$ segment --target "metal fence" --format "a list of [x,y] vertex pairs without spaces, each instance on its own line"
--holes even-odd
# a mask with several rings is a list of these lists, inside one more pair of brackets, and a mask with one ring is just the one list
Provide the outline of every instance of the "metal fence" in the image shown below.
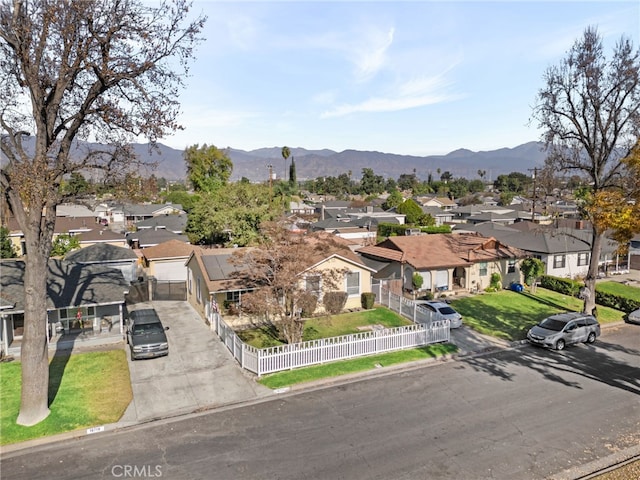
[[152,294],[153,300],[166,300],[183,301],[187,300],[187,288],[186,281],[162,281],[154,279],[151,279],[152,285]]
[[255,373],[259,376],[270,373],[339,360],[445,342],[450,341],[450,326],[448,320],[433,320],[418,322],[413,325],[386,329],[381,329],[348,335],[260,349],[245,344],[232,329],[224,322],[219,314],[212,313],[209,319],[210,325],[243,368]]

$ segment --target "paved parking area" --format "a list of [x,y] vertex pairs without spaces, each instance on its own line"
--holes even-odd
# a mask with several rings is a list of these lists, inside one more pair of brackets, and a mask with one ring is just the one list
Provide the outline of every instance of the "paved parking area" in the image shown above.
[[163,301],[152,303],[163,323],[168,328],[169,355],[165,357],[132,361],[127,347],[133,395],[133,400],[120,423],[141,422],[250,400],[272,394],[271,390],[256,383],[251,375],[244,372],[223,345],[198,314],[186,301]]

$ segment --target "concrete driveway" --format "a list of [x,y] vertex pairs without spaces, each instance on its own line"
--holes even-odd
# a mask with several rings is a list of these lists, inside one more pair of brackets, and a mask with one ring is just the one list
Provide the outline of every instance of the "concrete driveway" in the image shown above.
[[256,383],[251,376],[243,371],[225,347],[197,313],[186,301],[159,301],[152,303],[164,325],[170,327],[167,333],[169,345],[169,355],[165,357],[132,361],[128,347],[127,352],[133,392],[133,401],[119,423],[127,424],[147,421],[250,400],[272,394],[271,390]]

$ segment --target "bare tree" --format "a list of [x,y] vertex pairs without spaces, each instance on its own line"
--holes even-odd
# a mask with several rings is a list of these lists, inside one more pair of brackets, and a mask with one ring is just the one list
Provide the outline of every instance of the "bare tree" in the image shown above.
[[[21,407],[17,422],[22,425],[34,425],[48,416],[47,296],[47,265],[50,252],[57,205],[64,199],[63,179],[74,173],[98,172],[112,183],[138,167],[126,145],[134,138],[144,137],[151,143],[180,127],[176,122],[179,107],[177,96],[206,18],[200,16],[191,22],[187,20],[189,4],[183,0],[164,2],[153,8],[141,1],[55,0],[15,0],[0,2],[0,125],[3,131],[1,148],[9,163],[2,166],[0,177],[2,193],[24,234],[26,245],[24,336],[21,350],[22,370]],[[81,139],[110,146],[99,151],[85,151],[75,147]],[[33,138],[28,149],[25,143],[27,132]]]
[[261,246],[241,251],[234,255],[233,263],[237,265],[242,276],[253,279],[254,291],[242,297],[242,308],[250,314],[257,315],[261,320],[275,327],[283,341],[292,343],[301,342],[304,326],[303,312],[313,313],[320,287],[324,292],[341,289],[345,272],[338,268],[315,268],[318,263],[337,253],[349,256],[350,249],[335,236],[292,234],[280,224],[271,222],[264,225],[265,241]]
[[[590,194],[587,198],[596,198],[599,191],[624,188],[624,180],[628,173],[628,164],[622,161],[630,152],[638,137],[640,130],[640,51],[634,51],[631,41],[624,36],[616,43],[610,61],[604,56],[602,40],[595,27],[590,27],[585,30],[583,37],[577,40],[559,65],[548,68],[544,74],[545,86],[539,91],[533,115],[544,131],[543,138],[548,152],[547,165],[566,172],[583,174],[590,183]],[[595,286],[602,247],[606,232],[597,218],[591,218],[593,224],[590,263],[585,283],[590,295],[585,295],[584,311],[589,312],[595,307]],[[586,210],[597,215],[597,210]]]

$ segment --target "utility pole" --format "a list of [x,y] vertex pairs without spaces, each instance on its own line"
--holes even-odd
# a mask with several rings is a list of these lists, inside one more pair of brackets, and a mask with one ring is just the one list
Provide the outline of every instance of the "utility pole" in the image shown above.
[[536,195],[536,183],[537,171],[537,167],[533,168],[535,169],[528,169],[528,171],[533,171],[533,193],[532,204],[531,221],[533,222],[535,221],[535,217]]
[[272,196],[272,183],[273,175],[272,171],[273,169],[273,165],[271,164],[270,164],[267,165],[269,178],[269,189],[270,194],[269,196],[271,202]]

